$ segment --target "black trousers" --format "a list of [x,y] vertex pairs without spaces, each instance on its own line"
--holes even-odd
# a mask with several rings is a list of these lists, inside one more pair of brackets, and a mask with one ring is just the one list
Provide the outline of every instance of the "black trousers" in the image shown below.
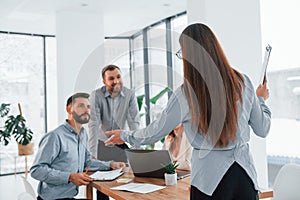
[[235,163],[231,165],[231,166],[224,176],[214,192],[213,192],[212,196],[209,196],[205,194],[196,188],[197,187],[191,186],[190,200],[194,200],[258,200],[258,192],[259,191],[255,190],[253,182],[245,171],[240,165],[235,162]]

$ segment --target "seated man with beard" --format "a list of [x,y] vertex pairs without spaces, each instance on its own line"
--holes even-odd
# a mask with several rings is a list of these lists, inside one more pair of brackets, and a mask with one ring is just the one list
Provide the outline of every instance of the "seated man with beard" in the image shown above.
[[61,125],[57,128],[43,136],[39,144],[39,148],[33,164],[30,170],[32,177],[40,181],[38,188],[38,199],[73,199],[78,193],[78,186],[87,185],[93,180],[83,171],[88,168],[92,170],[105,170],[121,168],[125,167],[125,163],[121,162],[105,162],[92,159],[87,147],[88,136],[85,129],[82,125],[88,123],[90,116],[90,111],[89,94],[85,93],[77,93],[68,98],[66,108],[68,115],[68,119]]

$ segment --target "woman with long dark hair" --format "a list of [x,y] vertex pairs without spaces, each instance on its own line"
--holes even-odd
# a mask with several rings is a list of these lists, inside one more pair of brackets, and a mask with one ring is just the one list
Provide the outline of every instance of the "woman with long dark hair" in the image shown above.
[[252,200],[258,199],[258,190],[257,177],[248,143],[250,138],[250,126],[255,134],[261,137],[266,137],[270,128],[271,112],[264,102],[268,97],[269,93],[266,81],[255,90],[249,78],[231,67],[216,37],[210,29],[204,24],[197,23],[188,26],[182,33],[179,40],[181,47],[184,70],[184,84],[174,92],[160,118],[141,130],[131,131],[114,130],[106,133],[112,135],[105,144],[120,144],[126,142],[139,145],[146,144],[151,144],[159,140],[166,135],[180,123],[183,124],[187,137],[193,148],[191,174],[191,199],[214,199],[231,200],[235,199]]

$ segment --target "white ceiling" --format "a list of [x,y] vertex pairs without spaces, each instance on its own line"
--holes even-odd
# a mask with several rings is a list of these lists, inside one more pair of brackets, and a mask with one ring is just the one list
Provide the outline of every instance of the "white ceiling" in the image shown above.
[[186,0],[0,0],[0,31],[23,32],[39,34],[48,34],[55,35],[56,29],[56,12],[67,11],[77,11],[82,13],[86,12],[91,13],[103,13],[104,25],[104,36],[114,36],[119,35],[130,30],[137,30],[158,21],[162,19],[186,10]]

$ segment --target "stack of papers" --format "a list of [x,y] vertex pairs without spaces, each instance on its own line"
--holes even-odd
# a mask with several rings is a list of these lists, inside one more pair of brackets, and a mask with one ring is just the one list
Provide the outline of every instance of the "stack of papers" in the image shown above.
[[91,175],[90,177],[94,180],[103,180],[108,181],[113,180],[122,175],[123,174],[122,169],[116,169],[118,170],[104,171],[98,171]]
[[144,194],[152,192],[165,188],[165,186],[161,186],[152,184],[134,183],[130,183],[128,184],[127,184],[111,188],[111,189],[116,190],[123,190],[133,192],[140,193]]

